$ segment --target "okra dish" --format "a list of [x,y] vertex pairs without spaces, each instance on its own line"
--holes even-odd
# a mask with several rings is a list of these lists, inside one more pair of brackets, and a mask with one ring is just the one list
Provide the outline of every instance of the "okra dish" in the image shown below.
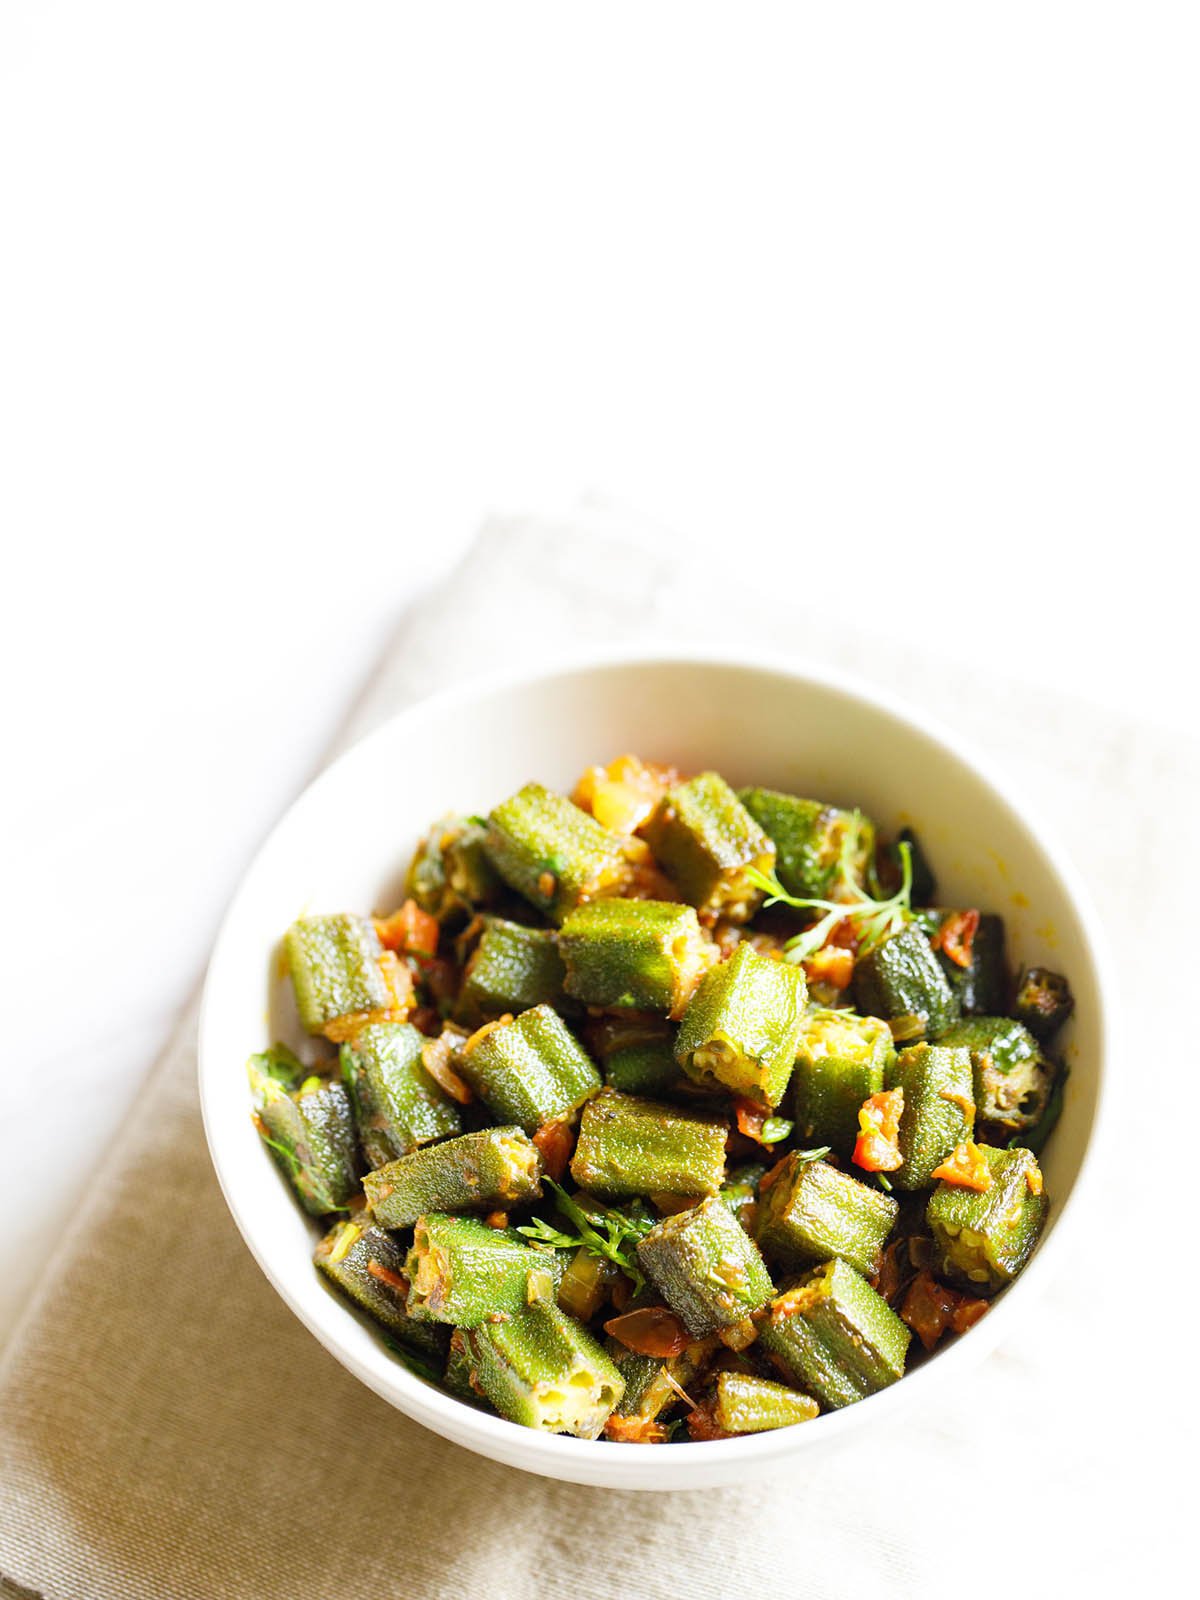
[[1053,1044],[1074,1003],[1066,979],[1041,967],[1010,976],[1000,915],[939,904],[932,867],[910,829],[885,839],[863,812],[625,757],[583,773],[570,798],[532,781],[487,814],[435,821],[412,860],[400,909],[373,916],[345,910],[300,918],[282,937],[305,1060],[280,1043],[248,1062],[256,1128],[301,1205],[327,1229],[315,1247],[315,1267],[409,1368],[466,1404],[550,1433],[638,1444],[720,1439],[800,1423],[878,1392],[980,1319],[1034,1251],[1049,1205],[1037,1159],[1060,1111],[1065,1070]]

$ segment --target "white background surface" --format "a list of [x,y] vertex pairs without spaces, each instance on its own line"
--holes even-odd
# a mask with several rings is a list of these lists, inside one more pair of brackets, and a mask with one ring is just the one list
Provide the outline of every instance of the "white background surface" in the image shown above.
[[9,758],[2,796],[6,1069],[0,1087],[0,1334],[8,1328],[202,962],[240,867],[314,764],[393,626],[458,556],[487,510],[565,505],[592,491],[639,510],[662,529],[643,538],[756,577],[772,614],[815,592],[897,640],[919,632],[947,663],[987,659],[1025,695],[1050,682],[1165,724],[1194,719],[1198,296],[1196,22],[1191,6],[674,7],[78,4],[13,0],[0,13],[0,528],[5,550],[3,675]]

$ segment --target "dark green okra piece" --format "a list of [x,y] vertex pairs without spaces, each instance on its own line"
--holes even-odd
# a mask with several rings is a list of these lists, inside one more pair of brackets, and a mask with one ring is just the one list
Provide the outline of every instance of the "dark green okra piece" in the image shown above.
[[932,1173],[970,1133],[974,1119],[973,1079],[970,1052],[963,1046],[931,1045],[922,1042],[901,1052],[889,1074],[887,1088],[902,1088],[904,1098],[898,1140],[903,1160],[901,1167],[887,1175],[895,1188],[908,1191],[924,1188],[932,1182]]
[[715,1194],[725,1178],[726,1121],[605,1088],[585,1106],[571,1167],[573,1180],[582,1188],[610,1201],[655,1194],[694,1196]]
[[1048,1044],[1066,1021],[1075,1006],[1067,978],[1044,967],[1029,967],[1019,977],[1013,1011],[1014,1017],[1023,1023],[1041,1044]]
[[518,1127],[489,1127],[414,1151],[366,1175],[363,1186],[373,1214],[382,1227],[404,1229],[428,1212],[506,1210],[541,1197],[541,1157],[529,1137]]
[[489,918],[465,969],[460,1005],[463,1016],[474,1019],[506,1012],[517,1013],[542,1004],[561,1005],[565,970],[554,933],[548,929],[528,927],[499,918]]
[[756,787],[739,790],[740,801],[772,840],[776,853],[775,874],[789,894],[800,897],[836,898],[849,885],[862,889],[874,851],[875,831],[871,822],[858,811],[849,811],[774,790]]
[[800,966],[758,954],[747,942],[741,942],[728,959],[712,969],[701,982],[686,1011],[676,1039],[676,1058],[689,1077],[702,1084],[717,1085],[773,1110],[782,1101],[793,1067],[804,1023],[806,984]]
[[492,1316],[512,1315],[537,1298],[553,1299],[554,1283],[548,1258],[508,1231],[494,1229],[472,1217],[430,1213],[418,1219],[403,1271],[410,1284],[407,1307],[412,1318],[469,1328]]
[[816,1008],[806,1014],[798,1048],[793,1081],[793,1106],[797,1136],[807,1145],[827,1145],[840,1155],[850,1155],[858,1134],[858,1112],[864,1100],[881,1091],[896,1053],[888,1024],[878,1017],[861,1017],[851,1012]]
[[503,885],[485,850],[486,828],[478,822],[450,814],[436,822],[417,848],[406,881],[406,893],[424,910],[442,920],[454,912],[493,904],[503,891]]
[[910,904],[917,907],[928,907],[933,903],[936,892],[936,878],[929,860],[915,831],[907,826],[899,830],[895,842],[887,848],[887,854],[894,865],[897,886],[902,878],[902,858],[898,847],[902,844],[908,844],[911,876]]
[[591,902],[572,911],[564,920],[558,942],[566,969],[565,992],[588,1006],[622,1010],[647,1011],[680,1017],[699,980],[718,954],[715,947],[703,934],[693,906],[650,900],[611,899]]
[[627,843],[603,827],[568,799],[533,782],[490,812],[486,847],[490,858],[504,880],[552,920],[560,923],[572,909],[592,899],[622,894],[632,880],[633,864]]
[[593,1062],[552,1007],[541,1004],[512,1019],[486,1024],[465,1044],[461,1060],[461,1073],[499,1121],[518,1124],[530,1135],[547,1123],[573,1120],[580,1107],[601,1088],[601,1078]]
[[750,867],[769,874],[775,862],[775,850],[769,837],[746,809],[730,786],[715,772],[705,772],[669,790],[642,831],[655,858],[689,903],[712,919],[718,916],[734,921],[748,921],[764,897],[746,873]]
[[553,1433],[562,1433],[595,1440],[624,1394],[624,1379],[608,1355],[587,1330],[550,1300],[538,1300],[500,1322],[483,1322],[463,1335],[475,1380],[499,1413],[515,1423]]
[[718,1427],[728,1433],[745,1434],[769,1430],[811,1420],[819,1414],[819,1405],[811,1397],[783,1384],[735,1371],[725,1371],[717,1377],[714,1401],[714,1419]]
[[287,1176],[306,1211],[317,1216],[345,1208],[358,1191],[356,1168],[357,1150],[351,1104],[343,1086],[313,1076],[303,1077],[304,1067],[285,1047],[279,1046],[249,1059],[247,1070],[255,1105],[254,1123],[283,1173]]
[[935,1039],[960,1017],[959,1003],[922,929],[913,923],[882,941],[858,958],[854,971],[854,990],[858,1011],[889,1020],[895,1039],[906,1042],[923,1037]]
[[342,1077],[352,1101],[359,1140],[369,1167],[380,1167],[429,1142],[459,1133],[461,1125],[456,1106],[427,1073],[421,1056],[426,1040],[416,1028],[406,1023],[379,1023],[366,1025],[355,1034],[352,1043],[342,1044],[340,1058]]
[[494,1411],[493,1407],[471,1380],[473,1368],[465,1330],[455,1328],[451,1333],[446,1358],[442,1386],[454,1397],[479,1409]]
[[639,1241],[637,1248],[639,1265],[693,1337],[698,1339],[737,1326],[768,1303],[774,1291],[771,1278],[755,1244],[721,1200],[713,1197],[693,1209],[664,1218]]
[[445,1330],[437,1325],[415,1321],[408,1314],[406,1303],[408,1285],[404,1277],[404,1251],[390,1235],[365,1217],[337,1221],[316,1247],[313,1260],[318,1268],[339,1290],[404,1344],[429,1356],[441,1357],[446,1345]]
[[746,1161],[728,1170],[726,1180],[719,1192],[718,1197],[747,1231],[753,1235],[756,1217],[760,1183],[767,1170],[766,1164],[758,1161]]
[[[982,912],[968,946],[965,965],[939,947],[935,953],[964,1016],[996,1014],[1003,1009],[1008,993],[1008,978],[1004,921],[999,915]],[[961,913],[936,908],[922,914],[920,920],[928,925],[935,936],[952,917]]]
[[877,1270],[881,1250],[895,1222],[899,1206],[889,1195],[856,1179],[820,1160],[804,1159],[799,1151],[789,1154],[760,1195],[756,1238],[766,1258],[786,1270],[811,1266],[836,1255],[867,1277]]
[[686,1078],[675,1058],[673,1034],[661,1038],[621,1046],[606,1057],[604,1064],[605,1081],[609,1087],[624,1093],[652,1097],[674,1097],[681,1093],[695,1092],[691,1080]]
[[705,1368],[718,1344],[714,1339],[692,1343],[678,1356],[667,1358],[648,1356],[632,1351],[611,1337],[606,1343],[606,1349],[625,1382],[625,1392],[615,1411],[618,1416],[649,1424],[680,1401],[679,1390],[687,1388]]
[[284,938],[284,950],[294,989],[300,1019],[307,1032],[345,1038],[366,1021],[401,1020],[408,1000],[395,992],[392,975],[397,969],[396,958],[384,950],[371,920],[346,914],[302,918],[291,925]]
[[926,1218],[939,1258],[935,1271],[986,1296],[998,1292],[1020,1272],[1032,1252],[1045,1221],[1048,1205],[1038,1164],[1032,1152],[1019,1148],[1007,1149],[979,1146],[992,1179],[990,1187],[982,1192],[940,1181],[928,1204]]
[[788,1380],[808,1391],[825,1407],[838,1408],[859,1400],[892,1384],[903,1376],[910,1332],[888,1304],[848,1263],[836,1258],[812,1270],[799,1284],[774,1300],[758,1340]]
[[940,1042],[946,1046],[964,1046],[971,1052],[976,1118],[1008,1133],[1020,1133],[1034,1126],[1043,1114],[1054,1085],[1056,1070],[1026,1027],[1015,1020],[999,1017],[966,1018],[946,1032]]

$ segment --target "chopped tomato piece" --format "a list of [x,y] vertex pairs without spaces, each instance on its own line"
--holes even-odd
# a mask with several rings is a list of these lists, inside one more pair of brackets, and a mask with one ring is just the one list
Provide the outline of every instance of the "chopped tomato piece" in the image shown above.
[[989,1302],[983,1298],[968,1299],[959,1295],[959,1304],[952,1314],[951,1325],[954,1332],[960,1334],[965,1332],[983,1317],[989,1309]]
[[932,1177],[959,1186],[982,1192],[990,1188],[992,1183],[991,1173],[981,1148],[970,1139],[959,1143],[947,1160],[933,1170]]
[[675,769],[645,762],[630,753],[617,758],[606,767],[595,766],[588,768],[580,779],[572,796],[573,802],[591,813],[601,825],[617,833],[632,834],[647,821],[664,793],[679,780]]
[[914,1280],[907,1293],[899,1313],[902,1319],[919,1337],[926,1351],[934,1348],[948,1327],[960,1296],[939,1282],[927,1271],[922,1271]]
[[430,958],[436,954],[439,934],[439,925],[434,917],[420,908],[414,900],[406,899],[400,909],[385,919],[375,919],[375,928],[381,942],[386,949]]
[[852,1160],[864,1170],[876,1172],[886,1172],[898,1169],[903,1161],[898,1142],[899,1126],[904,1104],[903,1090],[899,1088],[874,1095],[865,1100],[859,1112],[859,1131]]
[[574,1130],[568,1122],[557,1121],[545,1124],[534,1133],[532,1141],[541,1155],[547,1175],[556,1182],[560,1181],[572,1156],[575,1139]]
[[802,964],[808,981],[815,984],[819,983],[839,991],[845,990],[852,981],[855,957],[851,949],[828,943]]
[[677,1316],[663,1306],[649,1306],[636,1309],[610,1319],[604,1323],[605,1331],[635,1353],[658,1358],[669,1358],[681,1355],[692,1341],[690,1336]]
[[498,1209],[490,1212],[484,1218],[485,1223],[488,1227],[498,1230],[507,1229],[509,1217],[506,1211]]
[[604,1426],[604,1434],[613,1442],[628,1442],[638,1444],[658,1444],[666,1442],[668,1435],[666,1427],[654,1420],[635,1416],[620,1416],[614,1413],[607,1420]]
[[714,1405],[711,1400],[697,1405],[688,1413],[687,1426],[691,1439],[698,1441],[712,1440],[735,1437],[727,1431],[719,1427],[716,1421]]
[[402,1296],[407,1296],[410,1287],[407,1279],[385,1267],[376,1259],[372,1257],[368,1260],[367,1269],[368,1273],[379,1281],[386,1284]]
[[940,948],[948,958],[960,967],[965,968],[971,966],[974,938],[980,924],[980,913],[976,908],[953,913],[945,920],[931,942],[935,948]]

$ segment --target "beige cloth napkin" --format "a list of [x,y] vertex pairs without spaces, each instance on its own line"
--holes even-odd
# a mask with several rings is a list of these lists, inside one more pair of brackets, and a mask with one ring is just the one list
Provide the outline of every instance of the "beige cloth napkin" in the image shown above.
[[[646,630],[702,640],[739,633],[872,674],[910,694],[1032,779],[1043,808],[1069,837],[1108,918],[1128,995],[1154,1005],[1155,1053],[1121,1063],[1139,1089],[1113,1106],[1123,1132],[1089,1236],[1028,1325],[953,1391],[768,1485],[660,1496],[590,1490],[511,1472],[437,1439],[371,1395],[318,1346],[270,1290],[227,1216],[204,1147],[194,1083],[195,1007],[189,1009],[60,1248],[0,1370],[0,1592],[58,1599],[378,1597],[713,1597],[778,1589],[824,1595],[1046,1592],[1093,1576],[1149,1580],[1180,1537],[1185,1473],[1172,1471],[1183,1419],[1165,1397],[1194,1359],[1170,1323],[1184,1308],[1149,1275],[1168,1267],[1160,1240],[1176,1199],[1167,1176],[1151,1196],[1129,1165],[1144,1141],[1160,1153],[1172,1126],[1167,1095],[1196,1070],[1163,968],[1175,939],[1192,935],[1172,879],[1200,778],[1196,749],[1052,693],[1017,691],[996,677],[944,672],[934,654],[904,658],[805,599],[776,596],[765,622],[761,602],[692,580],[668,554],[647,557],[621,542],[619,520],[593,508],[569,519],[492,523],[451,582],[409,618],[339,746],[436,684],[499,659],[547,658],[559,647]],[[1036,645],[965,598],[963,616],[942,626],[979,626],[981,659]],[[936,640],[937,619],[923,619],[922,640]],[[1185,1255],[1195,1227],[1179,1223]],[[1183,1259],[1166,1285],[1192,1271]]]

